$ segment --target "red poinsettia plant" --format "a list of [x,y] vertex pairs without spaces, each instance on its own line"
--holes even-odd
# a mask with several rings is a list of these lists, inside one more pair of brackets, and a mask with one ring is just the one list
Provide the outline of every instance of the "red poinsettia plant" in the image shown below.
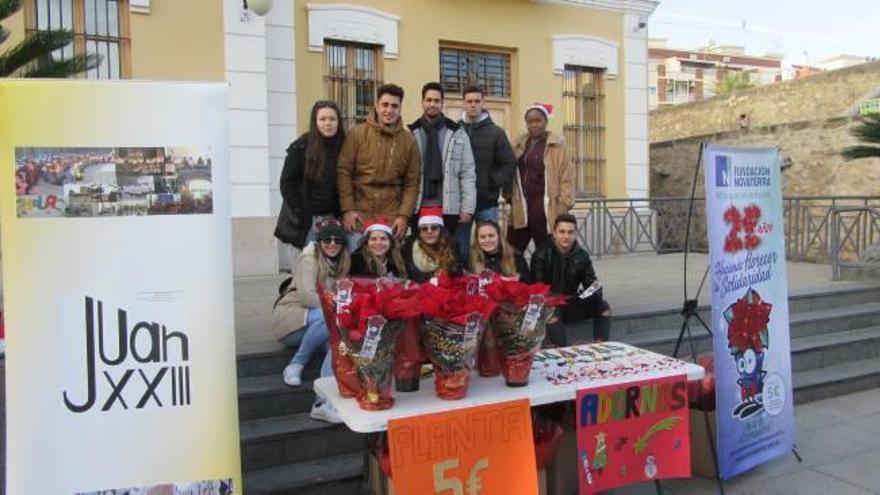
[[487,319],[496,307],[496,303],[479,294],[479,278],[473,275],[454,277],[441,273],[437,278],[437,284],[426,284],[421,287],[421,312],[427,317],[434,319],[447,321],[460,325],[465,325],[470,315],[476,313]]
[[[333,313],[326,316],[333,319],[338,336],[334,339],[339,353],[354,366],[359,387],[356,394],[360,406],[366,410],[388,409],[394,404],[391,395],[392,369],[398,333],[405,327],[405,320],[419,316],[418,298],[419,288],[407,282],[390,279],[358,278],[346,278],[337,281],[333,297]],[[339,382],[339,370],[335,370]]]
[[502,369],[506,382],[509,386],[522,386],[527,384],[533,357],[543,341],[547,322],[554,312],[553,308],[566,303],[566,297],[551,295],[550,286],[542,283],[529,284],[496,276],[484,288],[487,297],[499,304],[491,319],[491,330],[495,340],[500,344]]
[[724,316],[728,323],[728,345],[730,349],[742,351],[750,349],[761,353],[768,344],[768,326],[772,309],[772,305],[763,301],[760,295],[755,290],[750,288],[744,295],[725,310]]

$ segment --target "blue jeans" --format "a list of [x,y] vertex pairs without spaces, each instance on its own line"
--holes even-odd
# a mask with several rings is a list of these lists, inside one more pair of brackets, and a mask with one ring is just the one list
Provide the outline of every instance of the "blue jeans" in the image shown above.
[[491,220],[497,222],[499,217],[499,208],[496,206],[482,209],[475,212],[472,222],[463,223],[459,222],[455,234],[461,260],[462,264],[466,266],[468,261],[472,226],[474,221],[482,221]]
[[325,353],[320,372],[320,377],[333,376],[331,364],[331,354],[328,350],[329,333],[322,310],[318,308],[309,308],[307,312],[307,324],[301,329],[297,329],[286,336],[281,340],[286,346],[298,348],[291,360],[291,364],[307,365],[314,353],[320,349]]

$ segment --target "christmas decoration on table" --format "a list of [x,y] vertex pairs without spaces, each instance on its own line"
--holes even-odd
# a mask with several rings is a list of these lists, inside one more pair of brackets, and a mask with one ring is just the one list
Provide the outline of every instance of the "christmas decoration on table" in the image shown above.
[[738,377],[737,382],[741,389],[741,401],[732,412],[734,417],[745,419],[763,410],[763,388],[766,372],[763,368],[764,364],[765,349],[769,346],[769,323],[772,305],[763,301],[759,293],[750,287],[743,296],[728,307],[723,313],[724,318],[728,324],[728,347],[737,366]]
[[546,323],[552,316],[554,307],[564,304],[565,297],[550,295],[550,286],[543,284],[528,284],[496,276],[484,289],[487,297],[498,305],[491,318],[490,325],[495,339],[502,351],[502,371],[508,386],[525,386],[528,382],[529,373],[534,355],[539,349],[545,334]]
[[418,289],[403,281],[387,278],[347,278],[337,281],[334,299],[336,313],[327,319],[333,319],[338,337],[336,348],[340,356],[346,356],[354,366],[358,385],[357,398],[360,407],[367,410],[389,409],[394,404],[391,394],[392,370],[398,333],[403,330],[407,319],[418,317],[419,309],[416,301]]
[[536,353],[531,368],[553,385],[566,385],[604,379],[634,377],[646,372],[682,370],[688,365],[684,361],[620,343],[606,342],[543,350]]
[[421,329],[422,340],[428,355],[434,366],[436,393],[441,399],[454,400],[464,398],[470,379],[470,370],[485,323],[496,306],[493,302],[479,294],[478,282],[473,277],[450,277],[442,273],[438,278],[437,285],[427,284],[421,287],[421,310],[424,316]]

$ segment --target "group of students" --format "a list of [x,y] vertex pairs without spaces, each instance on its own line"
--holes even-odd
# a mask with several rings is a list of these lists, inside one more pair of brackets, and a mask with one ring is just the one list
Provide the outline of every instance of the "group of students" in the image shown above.
[[[345,133],[337,105],[329,101],[317,101],[311,111],[309,131],[290,145],[281,178],[282,210],[276,230],[277,238],[301,250],[291,277],[283,284],[274,308],[274,330],[280,341],[297,350],[282,375],[288,386],[302,385],[302,370],[316,352],[327,349],[329,334],[319,300],[318,286],[332,287],[338,279],[348,276],[395,277],[426,283],[439,274],[481,273],[488,269],[509,278],[551,284],[553,292],[573,296],[548,325],[548,343],[561,346],[567,345],[564,323],[594,317],[593,339],[608,340],[610,308],[602,296],[588,253],[577,244],[577,220],[567,212],[574,205],[572,174],[561,140],[546,128],[553,108],[542,104],[529,105],[524,114],[528,132],[511,146],[503,130],[495,125],[483,107],[483,93],[474,86],[463,90],[465,109],[459,123],[443,116],[443,90],[439,83],[427,83],[422,90],[423,115],[405,131],[400,116],[404,90],[391,84],[379,87],[375,106],[366,122]],[[340,422],[331,405],[319,398],[310,412],[314,419]],[[511,215],[508,231],[503,233],[498,222],[498,206],[501,195],[510,199]],[[531,241],[535,246],[530,268],[522,254]],[[328,352],[321,367],[321,376],[332,376]]]

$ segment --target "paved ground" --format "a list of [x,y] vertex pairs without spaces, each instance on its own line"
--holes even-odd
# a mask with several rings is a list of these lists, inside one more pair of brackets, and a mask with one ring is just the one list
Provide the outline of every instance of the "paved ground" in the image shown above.
[[[597,273],[605,288],[606,298],[611,302],[615,314],[627,314],[645,311],[680,307],[683,300],[683,257],[680,253],[663,255],[645,254],[606,257],[594,261]],[[272,305],[277,294],[277,287],[285,276],[239,279],[235,281],[237,342],[239,353],[277,348],[270,331]],[[826,290],[864,285],[858,282],[830,282],[831,270],[829,265],[788,262],[787,267],[790,294],[795,295]],[[688,297],[692,297],[706,269],[708,257],[703,254],[692,254],[688,262]],[[700,302],[708,305],[708,285],[701,293]],[[710,283],[711,275],[705,282]]]
[[[783,456],[725,483],[725,494],[730,495],[857,495],[880,494],[880,405],[878,390],[874,389],[802,405],[795,407],[796,437],[799,452],[805,461],[799,464],[793,455]],[[679,495],[709,494],[719,492],[713,479],[693,478],[686,480],[667,481],[662,484],[665,493]],[[647,495],[656,493],[653,485],[644,484],[610,492],[616,495]]]

